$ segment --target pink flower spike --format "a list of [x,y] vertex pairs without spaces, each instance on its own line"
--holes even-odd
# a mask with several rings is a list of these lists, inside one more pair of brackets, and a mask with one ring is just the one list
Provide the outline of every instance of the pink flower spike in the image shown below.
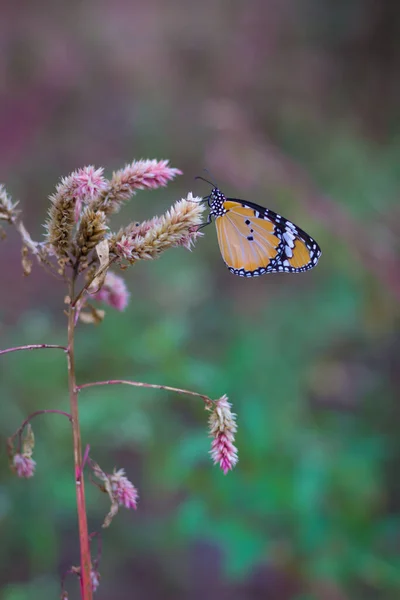
[[134,485],[126,478],[124,468],[117,471],[114,469],[113,474],[109,476],[112,493],[119,505],[124,506],[129,509],[137,509],[138,492]]
[[29,478],[33,476],[35,471],[36,463],[31,457],[24,454],[16,453],[13,458],[12,465],[12,469],[14,470],[18,477],[25,478]]
[[169,160],[151,160],[144,160],[134,161],[130,164],[126,165],[125,168],[114,173],[111,182],[111,189],[118,190],[118,195],[120,199],[129,199],[136,189],[155,189],[159,187],[165,187],[169,181],[178,175],[183,174],[178,168],[172,168],[168,166]]
[[123,278],[116,274],[110,271],[108,271],[106,275],[105,281],[101,289],[96,293],[92,295],[93,299],[100,301],[120,311],[124,310],[128,304],[130,295]]
[[231,405],[228,401],[226,394],[216,401],[209,419],[210,437],[214,438],[212,444],[210,453],[214,464],[218,464],[226,476],[228,470],[232,470],[238,461],[237,449],[233,443],[235,438],[235,434],[237,430],[237,426],[235,421],[236,415],[231,412]]

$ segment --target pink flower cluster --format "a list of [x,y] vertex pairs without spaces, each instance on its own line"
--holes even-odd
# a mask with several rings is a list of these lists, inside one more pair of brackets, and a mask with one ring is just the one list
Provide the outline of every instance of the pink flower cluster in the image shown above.
[[216,401],[209,419],[210,436],[214,438],[211,447],[211,454],[214,464],[219,464],[224,474],[233,469],[238,461],[237,449],[233,443],[235,438],[235,434],[237,430],[237,426],[235,420],[236,416],[231,411],[231,405],[228,401],[228,397],[225,395]]
[[36,463],[31,457],[21,453],[17,453],[13,456],[12,463],[12,467],[17,476],[23,478],[29,478],[33,476],[35,471]]
[[106,275],[105,281],[101,289],[91,297],[94,299],[104,303],[120,311],[124,310],[128,304],[130,295],[125,282],[123,278],[116,274],[110,271],[108,271]]
[[134,161],[115,173],[111,180],[111,189],[116,185],[122,187],[123,185],[126,189],[127,199],[131,196],[134,189],[155,189],[159,187],[165,187],[169,181],[173,179],[176,175],[181,175],[182,173],[179,169],[168,166],[169,160],[147,159],[149,160],[142,160]]
[[114,470],[113,474],[108,477],[111,485],[112,494],[119,504],[129,509],[131,508],[135,509],[137,508],[138,492],[134,485],[131,483],[125,475],[124,469],[120,469],[117,471]]

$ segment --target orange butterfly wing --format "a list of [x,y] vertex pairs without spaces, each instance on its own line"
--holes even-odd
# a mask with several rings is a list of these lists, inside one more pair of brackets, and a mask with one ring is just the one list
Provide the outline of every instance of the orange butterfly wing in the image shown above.
[[302,230],[289,221],[269,210],[250,203],[228,199],[224,201],[223,206],[226,212],[222,215],[216,216],[216,226],[220,250],[223,258],[228,267],[234,274],[248,277],[261,275],[270,272],[301,272],[311,269],[318,261],[321,252],[315,241]]

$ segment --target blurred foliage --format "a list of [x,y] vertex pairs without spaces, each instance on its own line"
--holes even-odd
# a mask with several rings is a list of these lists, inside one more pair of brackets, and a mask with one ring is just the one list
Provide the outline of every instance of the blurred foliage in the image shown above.
[[[79,326],[77,337],[78,382],[122,377],[192,389],[216,397],[227,393],[238,416],[239,465],[225,477],[210,461],[207,416],[201,402],[164,392],[113,386],[82,391],[80,405],[84,441],[104,471],[123,466],[141,494],[137,512],[122,511],[103,537],[102,579],[97,598],[268,598],[274,600],[392,600],[400,594],[399,373],[399,309],[395,275],[398,269],[400,150],[398,89],[391,83],[400,64],[395,3],[290,1],[237,3],[217,2],[165,5],[155,0],[146,4],[118,1],[117,5],[86,3],[24,5],[24,14],[11,6],[5,11],[2,28],[9,61],[3,68],[7,102],[1,118],[11,124],[4,130],[2,178],[13,197],[19,197],[32,235],[40,236],[49,194],[59,177],[84,164],[104,165],[108,171],[135,157],[170,157],[173,165],[185,169],[185,176],[164,191],[139,193],[116,219],[116,224],[161,212],[190,188],[202,195],[203,188],[191,178],[207,166],[226,193],[276,208],[314,235],[324,251],[317,269],[300,276],[275,275],[248,282],[230,275],[219,256],[213,225],[190,254],[181,248],[167,253],[158,261],[137,264],[125,274],[132,294],[130,306],[123,315],[108,310],[104,324],[93,328]],[[50,414],[34,419],[36,476],[27,482],[12,476],[2,452],[0,495],[1,550],[0,600],[56,597],[61,575],[79,561],[70,428],[65,418]],[[30,343],[65,343],[64,290],[35,267],[29,279],[22,279],[18,238],[11,230],[2,245],[1,348]],[[66,366],[62,351],[14,353],[1,358],[0,434],[4,441],[31,411],[48,408],[68,409]],[[300,199],[301,182],[281,162],[266,163],[271,144],[302,169],[330,204],[316,194],[306,202]],[[91,529],[98,529],[108,509],[107,498],[88,485],[88,511]],[[361,228],[353,237],[333,225],[325,206],[342,209],[345,219]],[[358,232],[362,232],[371,255],[362,254]],[[77,593],[75,581],[67,588]]]

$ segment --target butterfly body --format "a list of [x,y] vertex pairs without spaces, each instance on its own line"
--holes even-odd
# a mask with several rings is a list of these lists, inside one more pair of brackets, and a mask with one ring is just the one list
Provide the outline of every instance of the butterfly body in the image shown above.
[[219,245],[223,259],[231,272],[236,275],[244,277],[256,277],[266,273],[281,272],[297,273],[309,270],[317,264],[321,251],[317,243],[305,232],[290,221],[271,210],[248,201],[226,197],[217,187],[213,187],[210,195],[205,198],[210,208],[209,223],[214,216],[217,232]]

